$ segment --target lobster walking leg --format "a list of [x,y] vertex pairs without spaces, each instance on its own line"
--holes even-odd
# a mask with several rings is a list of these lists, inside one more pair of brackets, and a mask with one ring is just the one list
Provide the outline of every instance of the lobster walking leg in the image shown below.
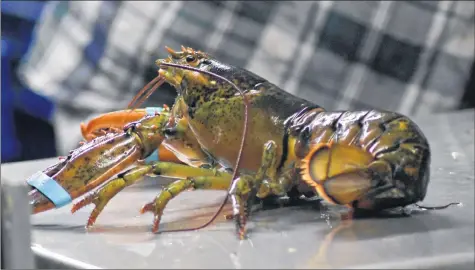
[[[116,178],[110,181],[98,190],[90,194],[74,205],[72,211],[74,212],[92,203],[95,207],[88,220],[87,227],[92,226],[101,212],[107,204],[115,195],[126,187],[141,181],[145,175],[154,176],[161,176],[186,179],[193,177],[199,180],[199,177],[211,177],[212,180],[202,180],[206,182],[202,185],[196,185],[196,188],[209,186],[210,188],[227,190],[231,182],[231,175],[225,172],[220,172],[214,169],[197,168],[186,165],[167,162],[151,162],[150,164],[135,167],[121,174]],[[155,207],[155,219],[158,221],[163,210],[161,207],[162,203],[160,202],[159,207]],[[177,185],[176,182],[171,184],[173,186],[163,189],[166,190],[171,189],[175,190]],[[154,224],[154,231],[158,230],[158,224]]]
[[286,190],[283,184],[278,182],[275,171],[276,161],[276,143],[273,141],[268,141],[264,146],[261,166],[255,176],[244,175],[237,179],[231,190],[231,196],[233,207],[233,214],[236,224],[236,229],[240,238],[243,239],[246,237],[246,223],[249,218],[251,210],[255,197],[263,198],[269,195],[284,195]]
[[[278,183],[274,169],[276,164],[276,142],[270,141],[265,144],[262,159],[262,163],[260,168],[255,176],[247,175],[242,175],[236,180],[234,185],[231,190],[231,197],[233,204],[233,215],[235,219],[238,232],[242,240],[245,236],[245,225],[250,213],[250,209],[256,196],[263,198],[270,194],[279,195],[284,195],[284,185]],[[182,192],[189,189],[227,190],[231,184],[231,175],[226,173],[222,175],[204,175],[200,176],[187,173],[188,177],[177,181],[168,186],[156,197],[154,201],[145,205],[142,209],[141,213],[150,212],[154,212],[154,221],[153,232],[158,232],[160,219],[168,202]],[[185,176],[184,172],[181,176]]]
[[165,208],[169,201],[178,195],[182,192],[189,189],[204,190],[227,190],[231,182],[231,175],[225,175],[221,176],[209,176],[189,177],[185,179],[178,180],[164,188],[156,197],[152,202],[148,203],[141,208],[141,213],[152,212],[154,215],[154,220],[153,225],[152,232],[156,233],[159,229],[159,224]]

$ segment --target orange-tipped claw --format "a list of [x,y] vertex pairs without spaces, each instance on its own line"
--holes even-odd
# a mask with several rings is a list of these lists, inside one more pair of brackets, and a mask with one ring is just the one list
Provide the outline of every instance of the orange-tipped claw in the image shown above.
[[[90,120],[87,124],[83,123],[80,124],[81,132],[86,141],[90,141],[94,139],[99,136],[105,135],[107,131],[116,133],[121,132],[126,125],[132,122],[138,121],[147,115],[146,109],[136,109],[134,110],[122,110],[103,114]],[[162,145],[160,145],[158,149],[159,151],[159,160],[162,161],[178,163],[182,163],[172,152]],[[167,105],[163,105],[163,109],[167,111],[171,109]]]
[[78,201],[80,202],[75,203],[71,209],[71,213],[74,213],[80,209],[94,202],[94,196],[89,195]]
[[107,113],[101,115],[92,119],[87,124],[83,123],[80,124],[81,132],[84,138],[88,141],[90,141],[95,138],[97,133],[104,129],[113,130],[117,131],[122,130],[125,125],[131,122],[137,121],[143,118],[147,113],[145,109],[138,109],[134,110],[124,110]]
[[140,211],[140,214],[144,214],[148,212],[149,212],[153,213],[154,217],[152,228],[152,232],[155,233],[157,233],[158,232],[162,213],[157,213],[155,210],[155,203],[153,202],[149,203],[148,203],[143,206]]
[[90,213],[86,226],[86,228],[92,227],[96,221],[99,215],[103,209],[105,205],[106,204],[100,205],[96,204],[96,199],[98,199],[98,194],[94,193],[93,193],[85,197],[75,204],[73,206],[70,213],[74,213],[80,209],[90,204],[94,204],[96,205],[92,212]]
[[[75,199],[103,184],[99,193],[95,192],[89,195],[73,206],[72,213],[89,204],[96,204],[88,222],[88,226],[92,225],[110,198],[114,197],[114,193],[120,191],[117,187],[117,181],[111,180],[112,177],[118,175],[127,168],[145,159],[152,160],[156,157],[152,150],[159,148],[159,160],[174,161],[179,161],[174,154],[161,146],[164,139],[163,135],[160,131],[166,124],[168,120],[168,113],[158,114],[154,108],[136,111],[135,116],[133,110],[127,121],[131,121],[139,118],[132,132],[136,137],[127,132],[110,133],[96,138],[91,141],[86,142],[80,147],[70,152],[69,156],[62,159],[56,164],[30,177],[27,181],[31,188],[29,195],[34,214],[61,207],[69,204]],[[98,117],[95,122],[83,127],[84,134],[99,127],[109,126],[107,120],[113,120],[122,115],[118,112]],[[130,123],[123,120],[119,117],[120,121],[112,122],[116,125]],[[150,115],[155,114],[151,117],[142,117],[146,114]],[[153,166],[144,166],[148,168]]]
[[144,214],[148,212],[153,212],[154,208],[154,204],[152,203],[148,203],[142,207],[140,211],[140,214]]
[[[90,195],[88,196],[87,196],[77,203],[73,205],[72,210],[71,208],[71,213],[74,213],[80,209],[94,202],[95,197]],[[100,213],[101,212],[96,210],[97,206],[90,214],[86,225],[86,228],[92,227]]]

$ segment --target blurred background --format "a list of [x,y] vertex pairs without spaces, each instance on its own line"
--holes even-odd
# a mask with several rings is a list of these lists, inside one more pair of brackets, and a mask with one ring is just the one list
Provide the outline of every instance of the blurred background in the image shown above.
[[[1,125],[1,163],[51,157],[64,154],[77,147],[81,138],[79,124],[101,113],[123,109],[138,90],[156,75],[155,59],[166,56],[165,45],[178,50],[181,45],[208,52],[224,62],[245,68],[260,75],[291,93],[315,102],[329,110],[350,110],[374,108],[396,111],[413,117],[474,107],[474,1],[363,1],[359,2],[331,1],[185,1],[1,1],[2,54]],[[173,103],[176,92],[169,86],[164,84],[144,105],[160,106]]]

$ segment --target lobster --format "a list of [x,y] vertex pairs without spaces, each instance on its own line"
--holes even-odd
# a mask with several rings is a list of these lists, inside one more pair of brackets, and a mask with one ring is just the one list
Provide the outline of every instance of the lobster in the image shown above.
[[[89,204],[95,205],[86,226],[92,226],[105,206],[118,192],[148,176],[163,176],[178,179],[162,189],[155,199],[143,206],[141,213],[152,212],[154,216],[152,231],[158,233],[161,216],[168,202],[182,192],[188,190],[227,190],[226,197],[218,212],[205,224],[192,230],[203,228],[212,223],[230,197],[238,236],[243,240],[247,234],[247,224],[255,200],[271,197],[319,197],[329,203],[348,207],[350,216],[358,211],[373,213],[417,203],[425,198],[430,178],[430,146],[425,136],[416,123],[403,114],[379,110],[345,111],[329,111],[307,100],[292,95],[250,71],[223,63],[206,53],[182,46],[182,51],[175,51],[167,47],[169,58],[156,60],[159,75],[139,92],[126,110],[103,115],[80,127],[86,142],[57,164],[31,177],[28,182],[32,188],[29,194],[34,213],[64,206],[76,198],[102,185],[72,206],[72,213]],[[136,109],[165,81],[173,86],[178,94],[173,107]],[[440,209],[453,204],[425,209]]]

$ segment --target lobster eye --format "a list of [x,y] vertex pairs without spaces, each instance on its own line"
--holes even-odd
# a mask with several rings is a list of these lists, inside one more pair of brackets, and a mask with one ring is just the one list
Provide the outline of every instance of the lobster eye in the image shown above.
[[189,63],[194,62],[195,61],[195,57],[191,55],[189,55],[186,57],[186,61]]

